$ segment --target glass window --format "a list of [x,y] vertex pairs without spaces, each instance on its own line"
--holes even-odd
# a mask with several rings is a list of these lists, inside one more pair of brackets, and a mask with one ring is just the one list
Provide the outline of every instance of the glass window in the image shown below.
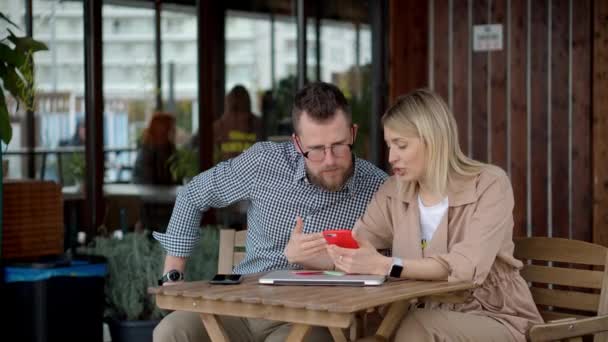
[[154,115],[156,98],[155,45],[155,13],[153,8],[145,8],[103,4],[103,63],[104,107],[104,133],[105,163],[106,169],[104,183],[123,183],[132,181],[137,146],[146,123]]
[[[35,157],[35,177],[73,184],[81,180],[84,169],[83,144],[77,144],[84,136],[84,128],[78,129],[79,121],[83,116],[83,107],[79,105],[84,95],[83,30],[83,12],[82,3],[56,0],[48,1],[34,0],[32,4],[33,8],[33,35],[34,39],[44,42],[50,50],[34,53],[35,102],[33,107],[35,124],[35,132],[25,131],[26,123],[25,111],[23,105],[13,120],[14,135],[8,150],[9,178],[27,178],[27,157],[25,153],[29,134],[34,134],[36,152]],[[25,35],[25,1],[10,1],[7,15],[21,27],[15,34]],[[58,147],[62,147],[65,151],[57,151]]]
[[166,28],[162,32],[162,79],[163,87],[162,92],[164,111],[175,117],[175,154],[169,163],[174,167],[189,170],[183,174],[171,173],[172,182],[181,184],[198,172],[199,168],[198,138],[197,134],[198,128],[198,69],[197,42],[197,20],[194,7],[172,6],[163,6],[161,14],[161,28]]
[[365,158],[369,156],[370,144],[369,140],[371,109],[371,32],[370,25],[324,19],[321,23],[321,55],[322,61],[321,80],[335,84],[343,91],[351,104],[353,121],[359,125],[358,137],[355,146],[355,153],[360,157]]

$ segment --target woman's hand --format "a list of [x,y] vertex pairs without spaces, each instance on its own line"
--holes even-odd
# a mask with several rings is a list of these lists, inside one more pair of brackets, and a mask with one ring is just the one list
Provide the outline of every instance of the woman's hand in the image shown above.
[[386,275],[392,263],[392,259],[381,255],[369,241],[353,232],[353,237],[359,245],[359,249],[352,249],[342,248],[335,245],[328,245],[327,250],[337,269],[341,270],[347,273],[369,274]]

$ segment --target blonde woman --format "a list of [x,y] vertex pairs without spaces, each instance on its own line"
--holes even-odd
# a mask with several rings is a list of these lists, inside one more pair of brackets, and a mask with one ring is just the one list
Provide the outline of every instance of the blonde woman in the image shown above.
[[[514,244],[512,240],[514,199],[509,178],[500,168],[469,159],[461,152],[455,119],[442,99],[436,94],[427,90],[418,90],[399,98],[383,117],[384,137],[389,150],[389,159],[394,175],[382,185],[368,206],[365,215],[355,224],[354,235],[361,245],[361,249],[353,250],[329,246],[328,251],[337,268],[352,273],[381,274],[397,277],[424,280],[472,281],[478,286],[465,304],[424,303],[406,315],[396,334],[396,341],[525,341],[529,324],[542,322],[527,285],[519,273],[523,263],[513,257]],[[385,257],[375,250],[392,247],[393,257]]]

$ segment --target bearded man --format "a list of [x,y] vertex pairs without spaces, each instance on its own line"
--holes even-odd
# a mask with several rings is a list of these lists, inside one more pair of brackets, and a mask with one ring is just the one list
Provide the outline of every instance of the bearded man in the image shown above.
[[[178,195],[166,234],[153,233],[166,250],[163,285],[171,285],[181,281],[187,258],[199,239],[198,230],[202,214],[210,208],[221,208],[242,200],[250,202],[247,218],[246,256],[232,271],[238,274],[248,274],[280,269],[328,269],[333,267],[333,262],[327,253],[326,244],[321,232],[327,229],[352,229],[356,221],[364,212],[373,195],[388,176],[372,164],[353,155],[352,149],[357,133],[357,125],[353,123],[347,100],[338,88],[328,83],[318,82],[308,85],[296,94],[292,111],[293,133],[291,141],[281,143],[263,142],[257,143],[237,157],[220,163],[195,177]],[[283,341],[289,332],[290,324],[265,320],[222,316],[220,320],[232,341]],[[174,312],[163,319],[154,332],[154,341],[210,341],[198,313]],[[314,327],[307,335],[309,341],[333,340],[327,328]],[[180,277],[167,277],[177,272]]]

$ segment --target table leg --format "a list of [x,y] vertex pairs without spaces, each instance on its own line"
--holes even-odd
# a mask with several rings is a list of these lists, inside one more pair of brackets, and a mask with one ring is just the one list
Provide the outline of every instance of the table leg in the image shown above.
[[388,340],[394,333],[398,325],[402,320],[408,309],[410,305],[410,300],[405,300],[407,301],[402,301],[391,304],[386,315],[382,321],[381,324],[376,333],[376,335],[384,338]]
[[226,334],[222,326],[218,321],[216,316],[212,314],[201,313],[200,316],[202,320],[208,334],[212,342],[229,342],[229,339]]
[[329,330],[335,342],[346,342],[347,340],[342,329],[340,328],[330,327]]
[[288,342],[296,342],[303,341],[307,334],[310,330],[312,326],[305,324],[297,324],[293,323],[292,327],[286,340]]

